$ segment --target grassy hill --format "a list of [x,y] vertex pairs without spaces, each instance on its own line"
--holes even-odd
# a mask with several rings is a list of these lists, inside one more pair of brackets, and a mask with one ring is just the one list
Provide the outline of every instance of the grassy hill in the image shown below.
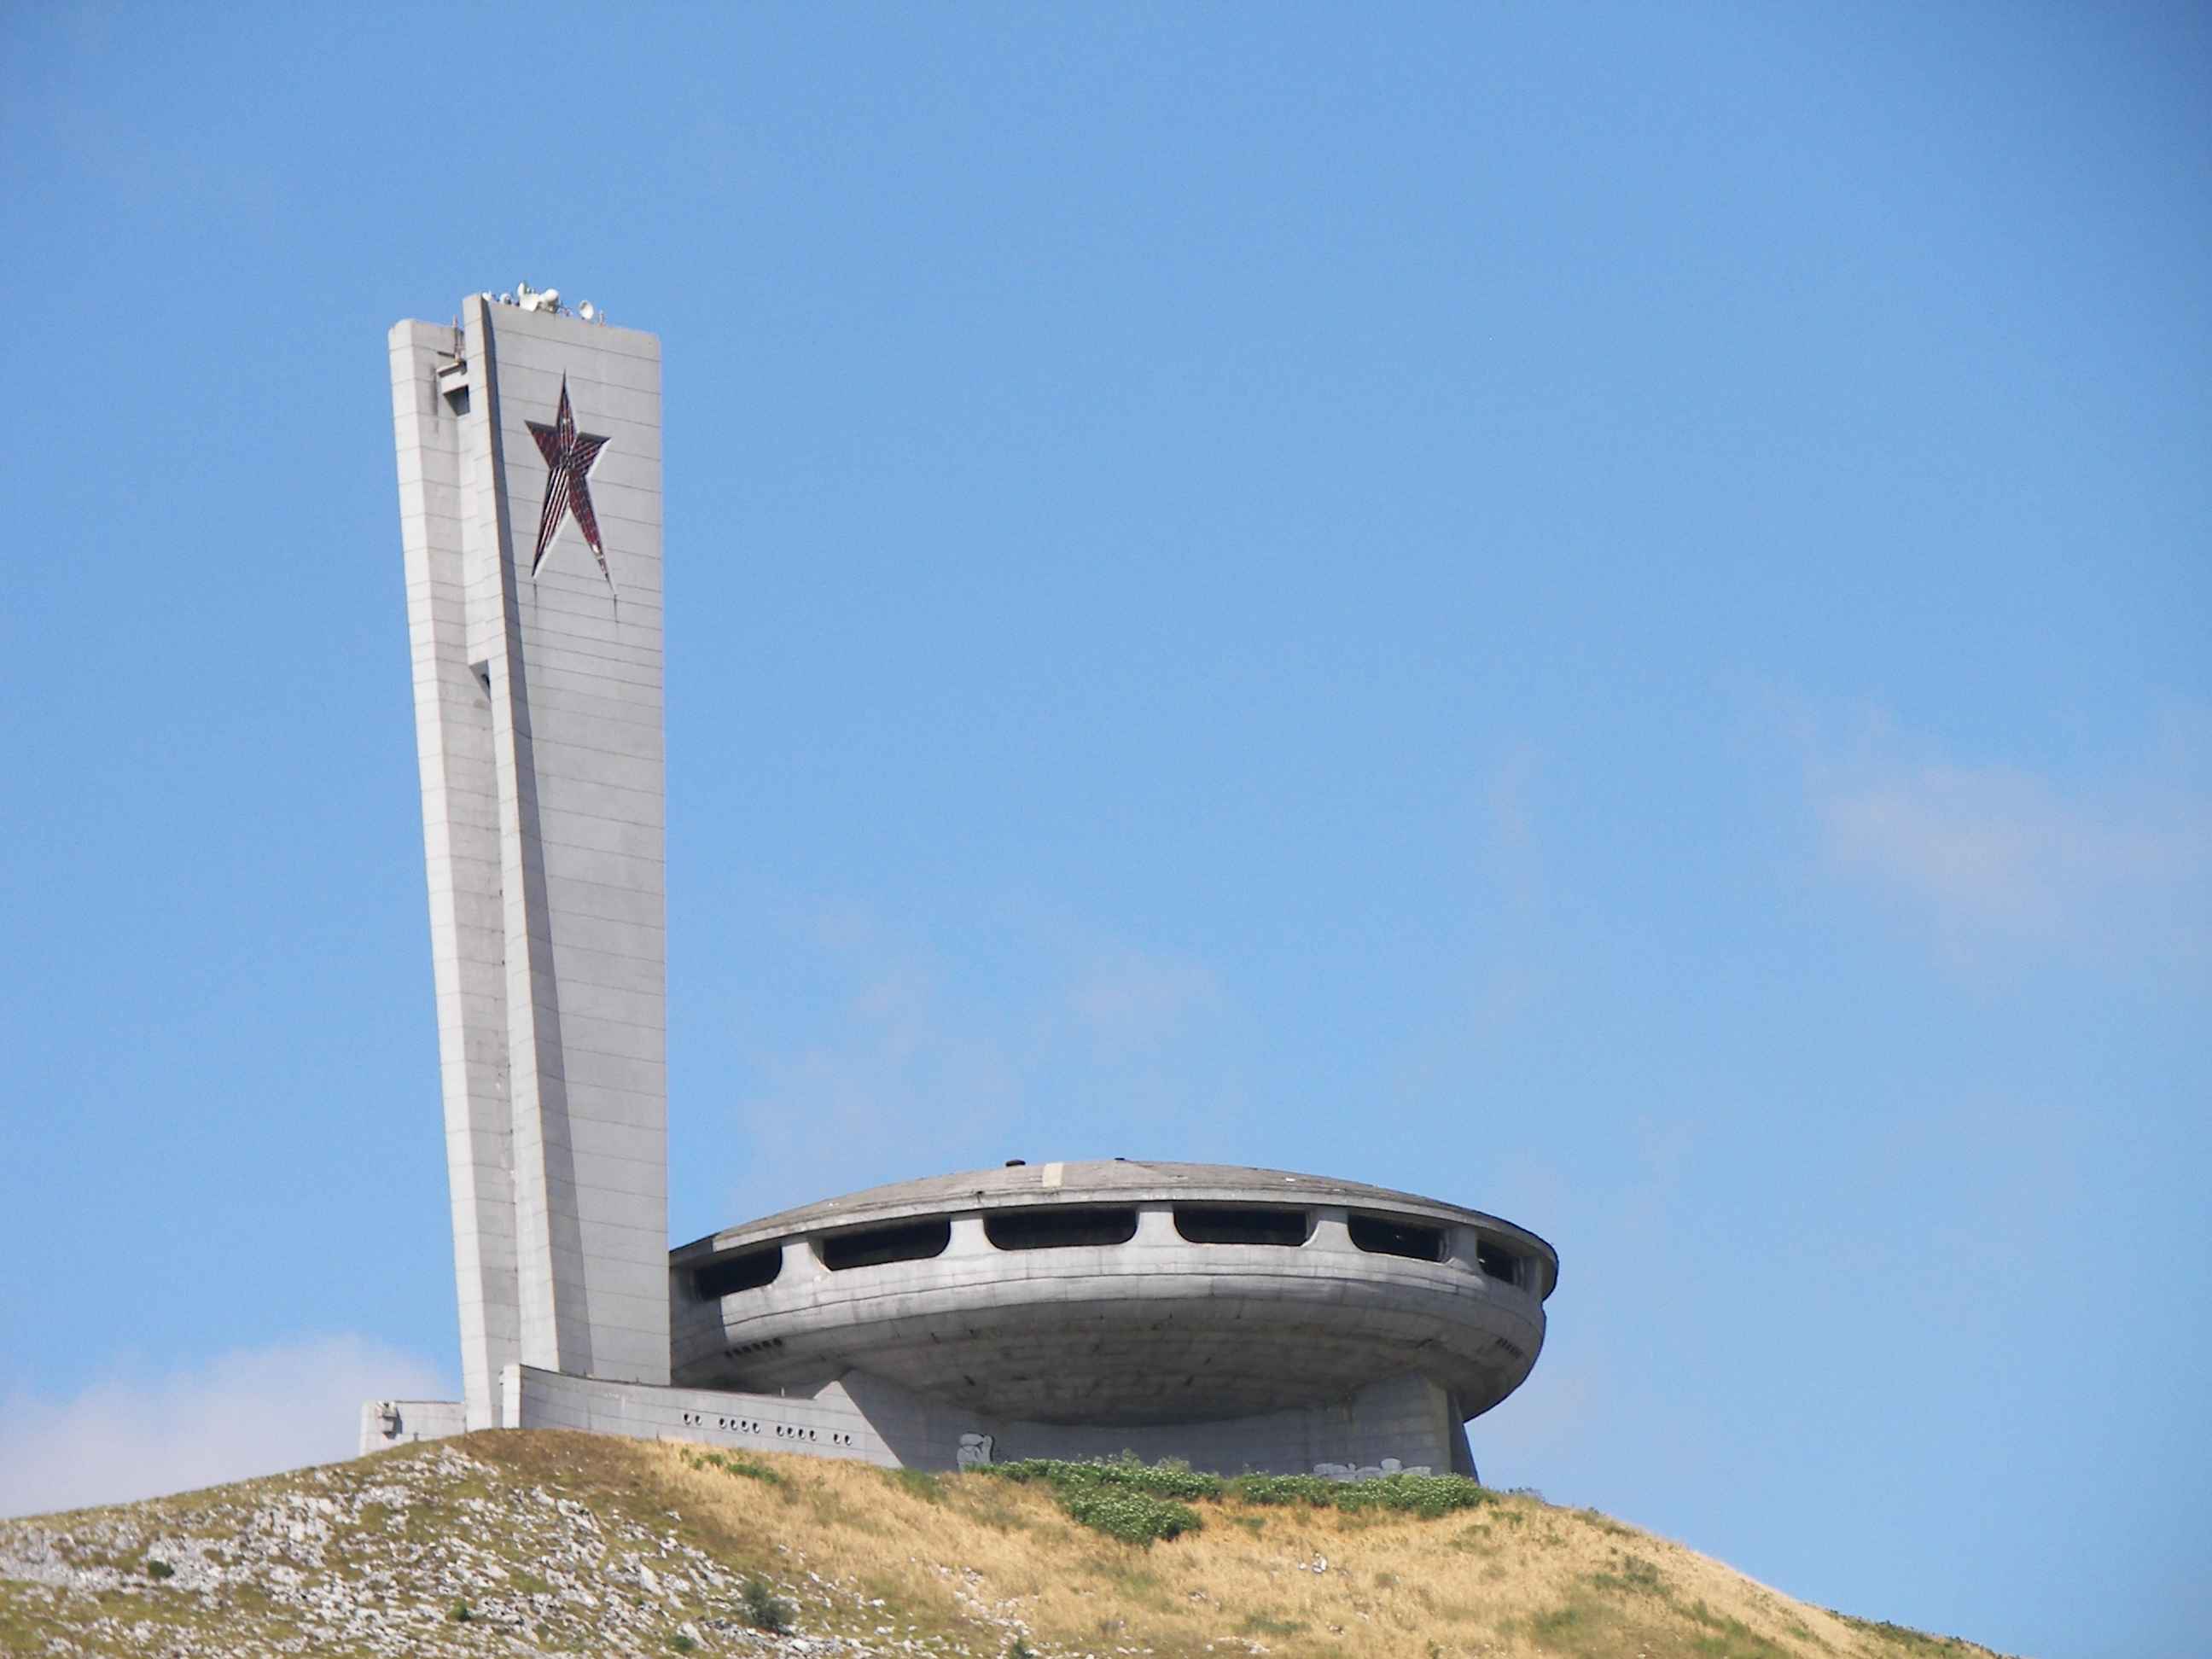
[[[1212,1498],[983,1475],[933,1476],[775,1455],[715,1455],[674,1444],[512,1431],[395,1449],[350,1462],[135,1504],[0,1523],[0,1651],[9,1655],[375,1655],[386,1659],[549,1652],[642,1655],[757,1653],[1037,1656],[1602,1656],[1636,1659],[1864,1659],[1984,1655],[1973,1644],[1849,1618],[1792,1601],[1696,1553],[1596,1514],[1467,1488],[1404,1489],[1414,1510],[1316,1508],[1294,1486]],[[1106,1534],[1188,1526],[1196,1528],[1147,1546]]]

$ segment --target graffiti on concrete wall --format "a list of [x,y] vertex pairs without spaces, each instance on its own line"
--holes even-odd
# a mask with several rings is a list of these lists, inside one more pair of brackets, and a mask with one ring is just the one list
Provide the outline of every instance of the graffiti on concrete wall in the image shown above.
[[1355,1467],[1350,1464],[1333,1462],[1320,1462],[1314,1465],[1313,1474],[1334,1480],[1348,1481],[1374,1479],[1397,1474],[1430,1475],[1434,1472],[1430,1466],[1405,1466],[1396,1458],[1384,1458],[1378,1464]]

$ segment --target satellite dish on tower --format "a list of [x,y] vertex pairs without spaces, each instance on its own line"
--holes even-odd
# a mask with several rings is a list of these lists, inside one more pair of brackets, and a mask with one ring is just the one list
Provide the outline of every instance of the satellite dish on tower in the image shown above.
[[579,305],[578,314],[582,319],[587,322],[596,321],[599,314],[592,301],[585,301]]

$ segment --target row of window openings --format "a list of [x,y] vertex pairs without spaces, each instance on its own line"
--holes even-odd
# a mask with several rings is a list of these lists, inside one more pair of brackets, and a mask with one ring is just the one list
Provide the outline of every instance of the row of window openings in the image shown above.
[[[763,1426],[760,1419],[717,1415],[714,1419],[714,1425],[719,1431],[760,1434]],[[777,1438],[814,1443],[819,1440],[819,1431],[811,1428],[779,1425],[773,1427]],[[685,1411],[681,1416],[684,1426],[706,1426],[709,1413]],[[849,1447],[854,1444],[854,1435],[833,1431],[829,1438],[831,1445]]]
[[[1138,1217],[1133,1208],[1049,1207],[990,1211],[982,1217],[986,1237],[1000,1251],[1106,1247],[1128,1243],[1137,1231]],[[1173,1213],[1176,1232],[1189,1243],[1300,1247],[1308,1241],[1313,1226],[1308,1212],[1251,1207],[1176,1206]],[[935,1257],[949,1248],[951,1220],[941,1218],[824,1236],[815,1243],[820,1261],[832,1272]],[[1353,1246],[1368,1253],[1431,1261],[1446,1259],[1444,1230],[1355,1212],[1346,1220]],[[694,1273],[695,1291],[707,1300],[768,1285],[781,1274],[784,1247],[773,1244],[709,1264]],[[1476,1244],[1476,1267],[1487,1277],[1517,1285],[1521,1280],[1521,1257],[1485,1238]]]

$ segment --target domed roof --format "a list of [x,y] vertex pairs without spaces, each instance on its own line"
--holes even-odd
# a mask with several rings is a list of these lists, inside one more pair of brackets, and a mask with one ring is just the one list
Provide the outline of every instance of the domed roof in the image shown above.
[[678,1266],[774,1239],[922,1217],[1051,1203],[1134,1205],[1171,1201],[1315,1206],[1394,1213],[1447,1224],[1474,1225],[1533,1247],[1545,1263],[1543,1297],[1555,1287],[1559,1268],[1557,1252],[1541,1237],[1494,1215],[1400,1190],[1334,1177],[1248,1166],[1116,1159],[1023,1163],[894,1182],[791,1208],[717,1232],[673,1250],[671,1261]]

